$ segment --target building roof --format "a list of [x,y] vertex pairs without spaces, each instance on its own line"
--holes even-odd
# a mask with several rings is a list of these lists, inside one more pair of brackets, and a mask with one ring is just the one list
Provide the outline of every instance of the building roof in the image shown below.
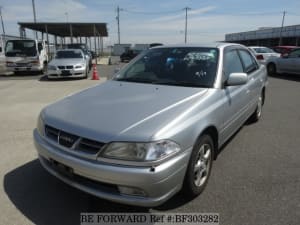
[[96,36],[107,37],[108,35],[106,23],[79,23],[73,22],[75,23],[67,23],[49,22],[51,23],[45,22],[40,22],[36,23],[32,22],[18,22],[21,28],[31,29],[32,30],[46,33],[48,32],[49,34],[58,36],[63,37],[71,37],[69,36],[78,37],[89,37]]

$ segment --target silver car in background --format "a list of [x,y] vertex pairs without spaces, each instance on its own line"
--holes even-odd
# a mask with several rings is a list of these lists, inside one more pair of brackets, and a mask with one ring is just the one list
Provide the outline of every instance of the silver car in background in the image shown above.
[[269,48],[260,46],[249,46],[248,48],[252,51],[259,63],[266,65],[268,61],[268,60],[280,57],[282,55],[279,53],[277,53],[273,50]]
[[267,66],[268,74],[270,75],[274,75],[277,73],[282,74],[280,73],[296,74],[300,75],[300,48],[295,48],[297,49],[293,49],[290,53],[287,53],[283,55],[279,58],[274,58],[269,60]]
[[[41,111],[34,134],[34,140],[41,164],[52,174],[72,186],[99,197],[121,203],[150,207],[160,205],[181,190],[188,196],[194,197],[200,194],[206,186],[215,159],[221,146],[249,119],[256,121],[260,118],[265,97],[267,81],[266,67],[259,65],[247,48],[241,45],[224,43],[214,43],[210,45],[195,45],[161,46],[150,49],[142,53],[115,75],[114,79],[75,94],[48,106]],[[85,111],[89,110],[88,117]]]
[[47,76],[49,79],[54,78],[59,78],[78,77],[87,78],[89,70],[88,61],[83,52],[81,49],[63,49],[57,51],[54,57],[49,63],[47,67]]

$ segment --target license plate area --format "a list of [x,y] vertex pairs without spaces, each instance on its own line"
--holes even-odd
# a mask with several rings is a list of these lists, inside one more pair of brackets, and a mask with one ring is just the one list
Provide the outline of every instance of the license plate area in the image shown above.
[[69,177],[73,177],[74,175],[74,170],[72,168],[61,163],[56,161],[57,160],[49,159],[49,161],[51,165],[53,168],[54,169],[59,173],[65,176]]
[[62,76],[70,76],[71,74],[72,73],[68,70],[62,70],[61,73]]

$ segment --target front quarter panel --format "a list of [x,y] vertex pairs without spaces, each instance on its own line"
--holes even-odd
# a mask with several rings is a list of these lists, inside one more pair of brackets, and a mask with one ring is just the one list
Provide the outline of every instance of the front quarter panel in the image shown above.
[[194,145],[199,136],[207,127],[214,126],[218,131],[222,126],[222,113],[224,103],[222,93],[219,89],[209,89],[205,95],[200,97],[198,101],[176,117],[176,118],[156,132],[153,136],[153,140],[169,139],[173,140],[179,144],[182,149],[187,149]]

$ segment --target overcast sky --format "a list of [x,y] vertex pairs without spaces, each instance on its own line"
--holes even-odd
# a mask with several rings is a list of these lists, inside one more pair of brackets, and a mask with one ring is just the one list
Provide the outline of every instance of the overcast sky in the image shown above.
[[[120,13],[121,43],[145,43],[158,42],[174,44],[184,42],[184,35],[185,13],[183,8],[187,6],[192,9],[188,12],[188,42],[193,43],[197,43],[224,40],[224,35],[228,33],[254,30],[260,27],[272,27],[281,26],[282,16],[283,10],[287,11],[285,19],[285,25],[291,25],[300,24],[300,0],[275,0],[271,1],[255,0],[50,0],[35,0],[37,19],[38,22],[83,22],[103,22],[108,24],[109,37],[104,40],[106,45],[117,43],[117,33],[116,10],[117,6],[123,9]],[[33,22],[32,0],[0,0],[0,6],[2,6],[2,14],[4,22],[6,34],[19,35],[17,22]],[[32,36],[33,32],[27,31],[27,36]]]

